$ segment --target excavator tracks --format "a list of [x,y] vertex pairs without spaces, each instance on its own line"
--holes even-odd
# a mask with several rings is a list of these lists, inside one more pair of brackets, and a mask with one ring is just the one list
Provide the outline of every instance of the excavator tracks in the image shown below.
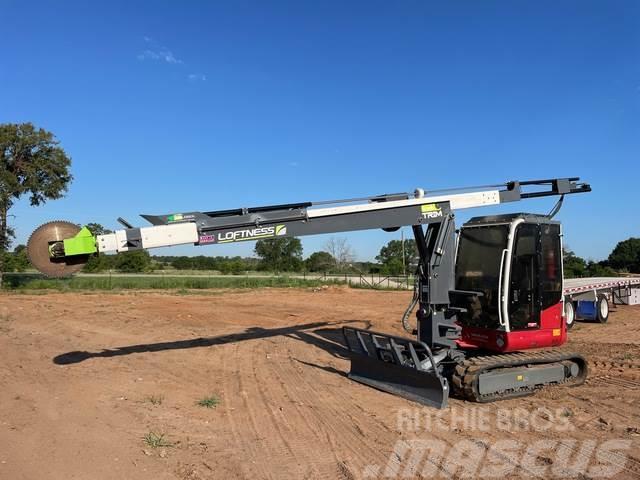
[[575,386],[584,383],[587,375],[587,362],[581,355],[569,352],[547,351],[536,352],[520,352],[498,355],[477,356],[468,358],[456,366],[452,379],[453,390],[460,396],[470,401],[485,403],[530,395],[537,390],[546,386],[564,384]]

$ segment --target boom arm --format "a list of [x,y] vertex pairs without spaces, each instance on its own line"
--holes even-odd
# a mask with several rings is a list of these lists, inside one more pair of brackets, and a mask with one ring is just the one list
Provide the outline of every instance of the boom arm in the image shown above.
[[[440,221],[444,215],[459,209],[487,206],[530,198],[586,192],[591,190],[588,184],[578,183],[579,177],[520,182],[514,181],[499,185],[435,192],[431,195],[425,195],[421,189],[410,195],[405,193],[325,202],[291,204],[208,212],[194,212],[160,215],[141,215],[154,226],[122,229],[110,234],[96,236],[97,252],[117,252],[189,244],[201,245],[231,243],[258,239],[352,231],[382,228],[389,231],[405,226],[423,225]],[[65,251],[78,252],[78,248],[71,248],[74,240],[65,242]]]

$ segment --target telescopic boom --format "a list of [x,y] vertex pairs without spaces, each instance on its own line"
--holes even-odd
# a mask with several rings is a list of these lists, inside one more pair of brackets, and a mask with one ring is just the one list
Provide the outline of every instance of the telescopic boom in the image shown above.
[[412,194],[402,193],[341,200],[299,203],[203,212],[174,213],[162,215],[141,215],[153,226],[134,228],[124,220],[118,219],[127,227],[108,234],[94,236],[86,227],[81,229],[68,222],[52,222],[42,226],[34,232],[28,246],[28,254],[35,267],[44,274],[55,277],[67,276],[78,271],[91,255],[189,244],[202,245],[231,243],[270,238],[289,237],[382,228],[387,231],[394,231],[403,226],[426,225],[455,210],[495,205],[531,198],[586,192],[590,191],[590,185],[580,182],[578,177],[527,181],[513,181],[497,185],[444,190],[425,194],[420,188]]

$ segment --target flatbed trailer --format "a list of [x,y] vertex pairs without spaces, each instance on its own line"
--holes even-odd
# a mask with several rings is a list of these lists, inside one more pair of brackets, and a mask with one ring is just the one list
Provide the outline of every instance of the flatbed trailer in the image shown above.
[[589,278],[581,278],[565,279],[563,288],[564,308],[567,325],[570,329],[577,320],[597,321],[603,324],[608,320],[610,305],[640,305],[640,277],[591,277]]

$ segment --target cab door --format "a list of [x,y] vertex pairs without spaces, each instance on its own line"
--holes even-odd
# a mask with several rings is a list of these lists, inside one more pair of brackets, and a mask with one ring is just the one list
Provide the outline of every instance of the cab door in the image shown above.
[[540,329],[540,257],[539,238],[540,230],[539,225],[530,223],[523,223],[517,226],[512,252],[510,277],[508,287],[508,305],[510,327],[511,331],[536,329]]

